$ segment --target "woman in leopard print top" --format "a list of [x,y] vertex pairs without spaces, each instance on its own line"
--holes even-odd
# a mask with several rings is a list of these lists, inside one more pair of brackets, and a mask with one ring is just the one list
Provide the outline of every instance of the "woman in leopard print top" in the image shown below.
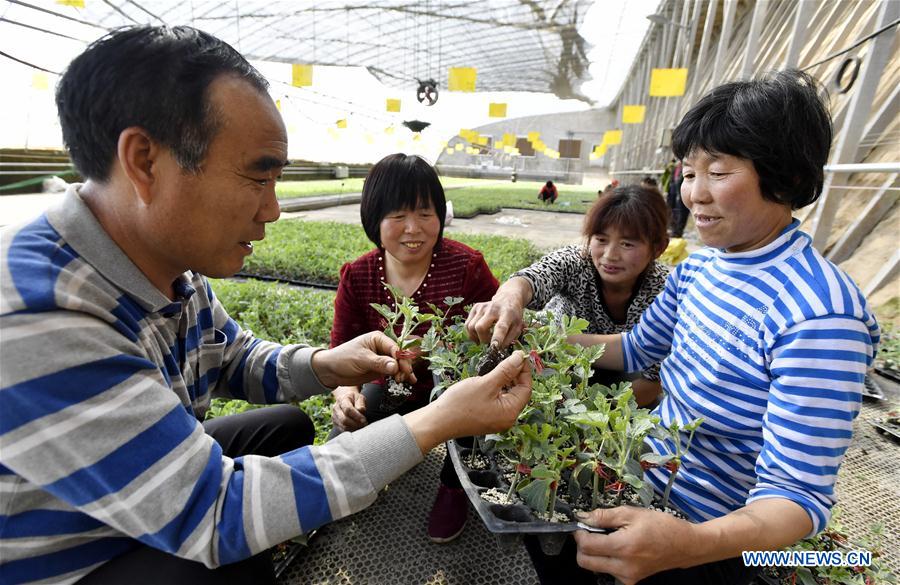
[[[585,244],[565,247],[550,253],[531,266],[516,273],[501,287],[490,302],[475,304],[467,320],[467,326],[472,334],[483,341],[498,340],[503,346],[518,335],[517,331],[489,332],[502,312],[519,313],[518,324],[524,308],[547,309],[557,316],[568,315],[586,319],[589,323],[586,333],[609,334],[628,331],[638,323],[643,312],[663,289],[669,271],[656,260],[669,243],[666,231],[668,212],[665,202],[659,194],[637,185],[620,186],[598,200],[586,215],[584,227]],[[657,363],[632,380],[636,399],[641,406],[655,404],[661,393]]]

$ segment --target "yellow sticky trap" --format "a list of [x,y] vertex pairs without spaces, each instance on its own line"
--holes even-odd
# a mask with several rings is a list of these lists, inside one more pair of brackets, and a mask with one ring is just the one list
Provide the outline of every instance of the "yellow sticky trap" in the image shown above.
[[489,117],[496,118],[502,118],[506,117],[507,113],[507,103],[489,103]]
[[401,108],[401,99],[389,98],[386,101],[386,111],[391,112],[400,112]]
[[684,95],[685,91],[688,71],[686,68],[664,69],[654,68],[652,71],[649,91],[649,95],[655,97],[674,97]]
[[336,121],[336,124],[337,128],[343,129],[347,128],[347,120],[345,119],[340,119]]
[[313,81],[313,66],[304,64],[292,64],[292,86],[299,87],[311,86]]
[[502,139],[502,144],[510,146],[515,146],[517,140],[515,134],[509,133],[504,133]]
[[673,265],[677,264],[684,260],[688,255],[686,243],[686,240],[682,238],[671,238],[666,249],[660,257],[659,260],[668,264]]
[[42,72],[34,72],[32,76],[32,80],[31,85],[34,89],[43,91],[49,89],[49,82],[48,78],[46,74]]
[[610,130],[605,132],[602,140],[603,144],[612,145],[616,145],[621,143],[622,137],[622,130]]
[[462,151],[465,147],[463,143],[459,142],[460,143],[456,143],[454,147],[456,151]]
[[540,137],[540,133],[535,131],[531,132],[527,132],[527,140],[532,143],[539,141]]
[[474,92],[476,87],[477,69],[469,67],[449,67],[448,91]]
[[546,149],[546,145],[543,141],[539,140],[533,142],[533,149],[537,152],[544,152]]
[[389,126],[384,129],[384,133],[388,135],[392,135],[394,132],[394,126]]
[[595,150],[597,152],[598,156],[602,156],[601,157],[605,155],[608,149],[608,145],[604,143],[604,144],[599,145]]
[[413,141],[417,141],[421,140],[421,134],[417,132],[418,133],[413,133],[412,139]]
[[476,144],[483,146],[487,146],[488,142],[488,136],[477,136],[475,140]]
[[281,100],[279,99],[280,100],[276,100],[275,103],[276,109],[280,112],[282,111]]
[[56,0],[56,4],[60,5],[73,7],[80,8],[85,8],[85,0]]
[[642,105],[626,105],[623,107],[622,122],[626,124],[639,124],[644,122],[645,117],[646,107]]
[[445,152],[447,155],[451,155],[455,153],[453,152],[457,152],[452,148],[447,148],[446,147]]

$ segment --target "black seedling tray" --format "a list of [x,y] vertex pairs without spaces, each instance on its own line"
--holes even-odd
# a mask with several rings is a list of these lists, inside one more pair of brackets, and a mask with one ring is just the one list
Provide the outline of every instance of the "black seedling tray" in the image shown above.
[[871,376],[867,374],[864,379],[864,386],[862,392],[863,397],[872,398],[879,400],[884,400],[885,396],[883,390],[876,380]]
[[874,369],[876,373],[882,376],[891,380],[896,383],[900,383],[900,371],[892,368],[882,367],[876,365]]
[[491,469],[470,469],[463,460],[470,454],[470,449],[462,447],[454,440],[447,442],[447,449],[464,490],[488,531],[495,534],[501,548],[514,547],[518,546],[523,536],[532,535],[537,536],[544,554],[558,555],[568,535],[578,529],[586,529],[595,532],[606,532],[605,530],[590,528],[576,521],[571,507],[564,502],[556,502],[556,511],[566,515],[571,520],[567,522],[551,522],[538,518],[530,508],[523,504],[502,504],[487,502],[480,495],[493,487],[506,492],[510,487],[491,461]]
[[870,424],[877,429],[880,433],[890,437],[897,441],[900,441],[900,428],[894,425],[880,422],[870,421]]

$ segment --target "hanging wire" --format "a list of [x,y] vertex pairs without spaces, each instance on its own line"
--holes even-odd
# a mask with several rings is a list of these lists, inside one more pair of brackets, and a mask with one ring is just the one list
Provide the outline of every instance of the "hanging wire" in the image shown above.
[[61,33],[49,30],[39,27],[12,20],[4,17],[0,17],[0,22],[5,22],[25,28],[44,33],[63,38],[87,44],[87,41]]
[[803,68],[803,71],[807,71],[815,67],[847,53],[861,45],[865,42],[900,24],[900,19],[896,19],[896,20],[866,36],[858,40],[850,46],[828,56],[813,64]]
[[35,69],[59,76],[60,74],[59,72],[53,71],[23,60],[8,54],[0,50],[0,55],[6,58]]
[[128,3],[133,5],[146,14],[152,18],[156,19],[164,25],[167,23],[160,17],[146,9],[146,8],[134,0],[126,0]]
[[29,8],[37,11],[45,13],[81,24],[104,30],[110,30],[107,28],[94,23],[83,20],[64,14],[24,2],[20,0],[7,0],[10,4],[14,4]]
[[135,19],[126,13],[120,8],[108,0],[103,0],[104,4],[109,6],[126,19],[131,21],[134,24],[139,25],[140,23]]

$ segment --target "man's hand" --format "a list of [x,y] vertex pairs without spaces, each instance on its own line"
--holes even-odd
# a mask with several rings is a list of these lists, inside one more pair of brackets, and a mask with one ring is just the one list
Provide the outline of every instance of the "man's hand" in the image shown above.
[[674,568],[682,568],[699,564],[693,560],[691,555],[697,543],[695,525],[676,518],[667,513],[627,506],[608,509],[596,509],[578,518],[589,526],[617,529],[610,534],[591,533],[581,530],[575,532],[578,565],[593,572],[610,574],[624,585],[631,585],[655,573]]
[[359,336],[333,349],[318,351],[312,356],[312,367],[322,384],[329,387],[357,385],[369,382],[382,376],[392,376],[401,381],[416,382],[410,361],[405,359],[397,360],[395,355],[399,349],[396,343],[381,332],[371,332]]
[[357,386],[342,386],[335,389],[333,393],[335,400],[332,410],[332,420],[334,425],[339,429],[343,431],[353,431],[366,426],[368,422],[364,415],[366,407],[366,399]]
[[487,375],[468,378],[451,386],[434,402],[404,417],[424,454],[438,444],[451,438],[500,432],[512,426],[531,396],[531,380],[530,363],[523,352],[517,350]]

